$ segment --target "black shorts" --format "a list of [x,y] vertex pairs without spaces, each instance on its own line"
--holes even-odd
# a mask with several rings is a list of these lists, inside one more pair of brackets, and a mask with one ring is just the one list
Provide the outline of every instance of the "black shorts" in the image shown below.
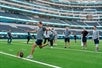
[[43,40],[41,39],[37,39],[35,43],[38,45],[42,45]]
[[82,42],[87,42],[87,38],[86,37],[82,37]]
[[65,38],[65,42],[70,42],[70,38],[68,37],[69,38]]
[[96,39],[94,39],[94,43],[97,44],[99,44],[99,42],[98,38]]
[[48,40],[49,43],[49,38],[45,38],[47,40]]

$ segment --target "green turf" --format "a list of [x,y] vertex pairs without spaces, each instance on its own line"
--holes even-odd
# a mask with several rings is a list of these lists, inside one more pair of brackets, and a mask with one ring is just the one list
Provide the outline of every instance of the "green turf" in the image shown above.
[[[65,50],[64,45],[64,41],[62,40],[58,40],[57,43],[58,45],[53,48],[51,48],[48,46],[42,49],[36,48],[36,50],[34,54],[34,58],[31,60],[35,60],[47,63],[54,65],[59,66],[63,68],[98,68],[102,67],[102,45],[101,47],[102,41],[100,41],[100,51],[98,53],[94,51],[95,47],[92,41],[93,40],[88,40],[88,49],[86,50],[82,50],[80,45],[80,41],[78,39],[77,43],[73,43],[75,42],[72,40],[71,41],[71,48],[66,48]],[[21,59],[15,58],[8,56],[0,54],[0,68],[50,68],[49,66],[45,66],[40,64],[34,63],[27,61]],[[1,51],[15,55],[17,55],[17,52],[21,50],[24,52],[24,57],[25,57],[29,54],[33,41],[32,41],[28,44],[24,43],[27,41],[25,40],[14,40],[12,44],[8,44],[7,45],[6,40],[0,40],[0,51]]]

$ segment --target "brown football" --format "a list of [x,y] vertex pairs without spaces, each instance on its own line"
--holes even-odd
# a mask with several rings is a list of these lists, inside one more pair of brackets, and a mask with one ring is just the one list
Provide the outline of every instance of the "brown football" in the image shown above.
[[23,52],[19,52],[19,56],[22,57],[24,56],[24,53]]

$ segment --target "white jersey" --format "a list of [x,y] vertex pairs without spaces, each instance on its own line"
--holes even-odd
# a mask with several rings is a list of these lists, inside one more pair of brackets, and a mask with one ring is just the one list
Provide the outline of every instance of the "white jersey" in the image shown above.
[[99,31],[95,30],[93,30],[93,39],[95,39],[99,38]]
[[50,32],[51,31],[46,31],[45,30],[44,35],[45,38],[49,38]]

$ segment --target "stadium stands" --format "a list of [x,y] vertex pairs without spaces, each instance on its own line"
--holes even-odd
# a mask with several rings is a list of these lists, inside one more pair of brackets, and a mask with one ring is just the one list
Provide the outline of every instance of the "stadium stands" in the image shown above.
[[[90,28],[94,25],[98,26],[100,29],[102,26],[102,12],[101,7],[102,9],[102,4],[99,0],[95,2],[96,1],[86,1],[88,2],[81,0],[83,1],[72,0],[74,1],[70,0],[69,1],[65,0],[55,0],[57,1],[53,0],[24,0],[1,0],[0,3],[0,22],[21,23],[25,23],[23,24],[30,23],[30,22],[36,24],[36,22],[41,21],[45,24],[44,25],[56,26],[57,24],[57,27],[63,27],[68,26],[72,28],[81,28],[85,27]],[[24,29],[28,29],[30,28],[22,27],[24,28],[20,27],[18,27]]]
[[0,32],[6,32],[10,30],[13,32],[22,33],[26,32],[25,33],[28,31],[26,30],[30,31],[34,30],[36,27],[31,26],[27,25],[23,25],[19,24],[21,25],[15,24],[12,23],[12,26],[11,23],[4,23],[0,23]]
[[0,15],[3,16],[15,18],[28,19],[29,19],[27,16],[18,14],[13,14],[5,12],[4,14],[4,12],[0,12]]
[[[13,14],[9,13],[11,14],[9,15],[5,13],[5,14],[0,13],[2,17],[3,16],[11,16],[11,17],[23,19],[29,20],[33,19],[31,20],[39,21],[50,22],[54,23],[67,24],[71,26],[72,25],[81,25],[86,26],[84,25],[93,26],[94,25],[101,26],[100,22],[99,24],[95,24],[95,23],[92,25],[93,24],[89,25],[91,24],[88,25],[86,22],[78,21],[79,22],[75,21],[71,21],[69,20],[73,19],[77,20],[75,19],[80,20],[81,20],[82,16],[84,16],[84,20],[86,20],[86,16],[85,15],[90,13],[86,11],[85,13],[84,9],[85,10],[84,8],[86,7],[82,4],[84,3],[80,3],[80,4],[76,2],[72,1],[74,2],[70,2],[70,5],[74,5],[75,7],[77,5],[77,7],[81,7],[79,6],[78,5],[83,5],[83,8],[77,9],[77,10],[73,8],[73,9],[69,7],[68,5],[66,6],[64,6],[68,8],[67,10],[63,9],[60,9],[62,5],[61,4],[60,8],[56,8],[52,6],[54,5],[58,7],[59,6],[54,4],[52,5],[49,3],[59,3],[59,1],[55,2],[52,0],[44,1],[46,0],[36,0],[32,2],[31,1],[31,0],[29,1],[31,2],[28,2],[24,0],[16,0],[6,1],[2,0],[0,3],[2,4],[0,5],[6,5],[10,6],[10,5],[16,8],[19,8],[20,10],[19,12],[18,10],[17,13],[19,13],[17,16],[17,14]],[[32,15],[25,12],[24,13],[20,13],[20,11],[21,11],[21,8],[23,8],[23,9],[32,11],[33,10],[36,15],[40,16],[39,18],[34,18]],[[95,12],[94,14],[98,14],[97,15],[99,18],[96,20],[100,20],[101,18],[101,11],[99,11],[97,10],[101,8],[100,7],[101,6],[98,6],[97,6]],[[58,17],[55,19],[50,19],[52,18],[46,19],[46,17],[44,16],[51,17]],[[51,5],[49,6],[45,6],[44,3],[46,3],[47,5]],[[66,20],[62,20],[60,19],[64,19],[62,18],[66,19]],[[66,22],[67,19],[68,19],[69,22]],[[91,9],[90,11],[94,10],[95,9]],[[95,5],[98,5],[98,4],[95,3]],[[92,19],[96,19],[93,15],[94,18]],[[42,14],[43,14],[43,16],[41,17]],[[94,7],[93,4],[92,7]],[[62,4],[65,5],[67,4]],[[71,9],[70,11],[69,8]],[[94,20],[90,21],[91,22]],[[99,4],[101,5],[101,3]],[[87,7],[89,7],[88,5]],[[99,7],[98,9],[97,7],[98,7]],[[44,15],[43,13],[45,13]],[[40,13],[41,15],[39,15]],[[61,18],[58,18],[59,17]]]

